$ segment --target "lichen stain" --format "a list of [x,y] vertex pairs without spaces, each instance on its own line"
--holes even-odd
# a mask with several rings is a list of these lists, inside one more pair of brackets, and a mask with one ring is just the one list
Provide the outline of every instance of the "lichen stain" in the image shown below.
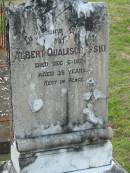
[[49,12],[52,8],[53,4],[53,0],[32,0],[32,3],[34,3],[36,8],[43,8],[44,6],[44,11],[43,9],[44,13],[45,13]]
[[88,92],[84,94],[83,99],[87,101],[89,101],[92,95],[92,93],[90,92]]
[[99,126],[103,127],[104,125],[104,120],[97,115],[95,109],[95,104],[102,99],[106,99],[106,97],[104,93],[98,89],[96,89],[96,82],[93,78],[92,76],[91,78],[89,78],[86,82],[86,86],[88,90],[88,92],[86,92],[83,96],[83,101],[84,99],[86,103],[86,107],[87,108],[83,109],[83,115],[85,116],[86,120],[87,121],[93,125],[93,126],[97,125],[95,126]]
[[35,99],[33,100],[29,103],[31,111],[34,113],[40,111],[42,108],[43,107],[43,103],[42,99]]
[[90,17],[91,13],[95,11],[93,10],[95,10],[93,5],[90,3],[89,2],[85,3],[80,0],[75,1],[73,3],[73,7],[77,14],[78,18],[82,18],[80,17],[85,16],[85,18],[88,17]]
[[22,25],[21,20],[21,18],[20,14],[17,13],[14,18],[14,22],[15,20],[14,25],[14,35],[16,36],[20,34],[21,32]]
[[94,5],[93,5],[90,3],[83,3],[82,1],[78,0],[76,2],[75,0],[72,4],[71,2],[71,14],[70,14],[71,16],[69,20],[69,21],[73,27],[79,26],[78,27],[84,26],[86,30],[87,31],[91,31],[93,28],[92,16],[94,16],[95,9]]
[[83,114],[86,115],[86,120],[94,125],[103,125],[103,122],[100,118],[96,117],[95,113],[93,109],[93,105],[89,103],[87,106],[87,108],[83,110]]
[[96,100],[103,99],[107,99],[106,98],[105,94],[102,94],[104,93],[99,90],[95,89],[93,94],[94,94],[95,101]]
[[[103,17],[104,15],[103,10],[104,6],[105,5],[101,4],[98,6],[93,3],[89,2],[86,3],[81,1],[82,0],[78,0],[76,1],[68,1],[70,2],[69,6],[70,5],[69,11],[70,13],[68,17],[68,22],[71,27],[69,28],[80,28],[80,31],[75,33],[75,37],[74,35],[75,40],[75,44],[79,47],[83,45],[89,46],[88,45],[88,33],[90,32],[94,32],[96,33],[101,30],[102,24],[105,18]],[[84,33],[84,37],[82,37],[82,32]]]

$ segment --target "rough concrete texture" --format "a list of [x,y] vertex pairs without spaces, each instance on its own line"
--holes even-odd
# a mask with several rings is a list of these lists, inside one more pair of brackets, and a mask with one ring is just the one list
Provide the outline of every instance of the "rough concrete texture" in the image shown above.
[[44,172],[49,173],[53,173],[57,172],[58,173],[76,171],[93,168],[97,169],[99,167],[106,167],[101,169],[102,170],[110,170],[111,166],[112,158],[112,146],[110,142],[104,142],[106,143],[91,145],[79,145],[63,148],[53,150],[49,151],[40,152],[36,151],[37,152],[33,151],[21,153],[18,152],[16,147],[14,143],[11,147],[11,151],[12,155],[11,156],[11,160],[12,160],[16,170],[22,173],[26,172],[31,173],[35,173],[35,168],[37,171],[37,173]]
[[4,162],[0,162],[0,173],[17,173],[14,168],[11,161],[2,161]]
[[[112,167],[110,171],[100,172],[97,171],[99,170],[95,170],[98,172],[94,172],[94,168],[92,171],[92,169],[88,170],[83,170],[76,172],[78,173],[129,173],[123,169],[117,162],[114,162]],[[0,173],[17,173],[14,168],[11,162],[12,161],[8,161],[6,162],[0,162]],[[34,173],[38,173],[37,172],[35,169],[36,172]],[[71,172],[67,172],[65,173],[69,173]],[[53,172],[48,172],[51,173]],[[62,171],[61,173],[63,173]]]
[[[107,86],[108,46],[108,30],[107,9],[105,3],[84,3],[80,0],[74,1],[67,0],[43,1],[38,0],[8,9],[10,48],[11,79],[12,91],[13,119],[13,124],[15,139],[17,139],[19,151],[25,148],[41,149],[41,146],[46,146],[46,148],[50,148],[50,143],[57,143],[57,140],[50,142],[46,145],[48,141],[44,140],[45,138],[41,141],[42,137],[49,135],[59,136],[58,138],[64,134],[69,134],[60,141],[67,141],[72,144],[76,141],[84,142],[86,140],[87,136],[80,137],[80,133],[88,133],[91,131],[90,143],[97,138],[98,138],[94,130],[97,129],[97,134],[100,130],[101,132],[99,136],[103,135],[101,138],[104,139],[104,134],[107,129]],[[106,136],[107,139],[111,138],[112,134]]]

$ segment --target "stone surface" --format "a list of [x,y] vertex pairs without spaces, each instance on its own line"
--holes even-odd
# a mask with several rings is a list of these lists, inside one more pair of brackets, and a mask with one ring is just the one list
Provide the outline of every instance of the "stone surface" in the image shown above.
[[[126,173],[128,172],[124,170],[118,163],[113,161],[111,165],[97,168],[91,168],[86,170],[85,168],[85,170],[75,171],[78,173]],[[8,162],[0,162],[0,169],[1,173],[16,173],[16,172],[13,166],[11,161],[6,161]],[[110,169],[108,172],[107,169]],[[50,172],[48,173],[52,173],[54,172]],[[70,173],[69,171],[68,173]]]
[[[71,172],[83,170],[91,168],[95,168],[102,167],[106,166],[107,168],[103,170],[110,170],[110,168],[112,160],[112,146],[110,142],[107,142],[102,144],[88,145],[79,145],[71,147],[66,148],[56,149],[52,151],[41,152],[37,152],[37,153],[33,152],[19,153],[15,145],[12,146],[12,154],[11,158],[17,171],[17,172],[21,172],[34,173],[37,169],[37,173],[45,172],[48,173],[54,173]],[[18,165],[18,160],[20,161]]]
[[111,135],[111,128],[107,128],[109,129],[92,129],[81,131],[80,131],[73,133],[66,133],[59,135],[58,133],[57,135],[41,136],[35,138],[31,137],[27,139],[17,139],[17,145],[20,147],[18,148],[20,152],[26,151],[35,150],[36,148],[40,150],[54,149],[58,147],[65,147],[68,145],[73,145],[77,144],[77,145],[82,143],[85,144],[92,144],[97,142],[98,143],[107,140]]
[[[10,53],[11,75],[12,94],[13,116],[13,125],[15,138],[18,143],[18,149],[22,151],[22,148],[26,149],[30,148],[30,141],[32,141],[32,149],[41,149],[41,145],[37,144],[43,136],[52,135],[62,139],[62,134],[69,134],[65,136],[69,143],[75,143],[79,139],[80,143],[85,141],[87,136],[83,135],[82,140],[80,132],[81,131],[88,134],[91,129],[91,140],[87,141],[92,141],[98,136],[94,136],[96,128],[98,133],[102,128],[102,131],[106,131],[107,127],[107,86],[108,46],[108,25],[106,4],[102,3],[84,3],[78,0],[77,1],[57,0],[53,1],[50,0],[46,1],[33,1],[29,3],[23,4],[16,8],[10,8],[8,11],[9,17]],[[50,143],[47,144],[45,137],[42,141],[42,146],[46,146],[46,148],[50,148]],[[103,134],[102,140],[104,137],[104,133],[100,132]],[[25,144],[27,148],[23,148]],[[105,138],[110,138],[110,135]],[[34,140],[38,141],[35,144]],[[70,135],[74,133],[76,135]]]

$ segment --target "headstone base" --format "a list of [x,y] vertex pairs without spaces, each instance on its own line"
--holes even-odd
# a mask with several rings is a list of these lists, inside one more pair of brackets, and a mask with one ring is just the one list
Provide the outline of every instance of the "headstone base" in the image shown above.
[[[127,173],[119,164],[113,161],[113,164],[109,167],[110,166],[106,167],[94,168],[83,170],[81,170],[75,173],[102,173],[103,170],[103,173]],[[16,172],[11,162],[12,161],[8,161],[6,162],[0,162],[0,172],[3,173],[19,173],[17,172]],[[105,169],[110,169],[109,171],[106,171],[104,172]],[[109,168],[111,167],[111,169]]]
[[113,166],[112,157],[112,146],[110,142],[109,141],[102,144],[98,144],[81,146],[74,146],[71,148],[57,149],[56,150],[43,152],[44,151],[39,151],[24,153],[19,153],[15,144],[12,145],[11,150],[11,159],[17,173],[40,173],[44,172],[49,173],[61,173],[65,172],[67,173],[71,172],[88,173],[107,173],[111,172]]

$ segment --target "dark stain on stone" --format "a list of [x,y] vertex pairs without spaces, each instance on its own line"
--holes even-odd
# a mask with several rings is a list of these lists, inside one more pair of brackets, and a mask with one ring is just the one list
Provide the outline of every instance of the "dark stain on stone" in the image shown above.
[[85,44],[87,48],[89,45],[89,43],[87,37],[85,35]]
[[43,32],[47,31],[46,24],[46,20],[47,22],[46,17],[45,15],[42,15],[42,11],[40,9],[39,14],[40,20],[42,21],[42,25],[40,27],[41,32],[45,33]]
[[[39,26],[42,33],[46,32],[47,30],[46,24],[47,22],[47,18],[46,14],[52,10],[53,8],[53,1],[51,0],[46,1],[48,2],[42,2],[41,0],[37,0],[36,3],[34,0],[31,2],[36,4],[35,9],[37,11],[37,15],[39,19],[41,22],[41,26]],[[53,21],[55,17],[54,13],[54,10],[52,11],[54,16],[53,17]],[[35,12],[34,10],[34,14],[35,16]]]
[[83,14],[79,17],[81,18],[79,18],[77,13],[73,7],[71,2],[70,4],[69,13],[68,22],[70,26],[75,27],[79,27],[84,26],[86,31],[96,31],[100,30],[100,27],[102,26],[100,26],[102,22],[100,21],[103,21],[105,19],[104,16],[103,10],[104,6],[101,6],[100,9],[98,5],[98,7],[96,6],[93,7],[95,8],[94,12],[90,12],[90,16],[89,17],[85,17],[85,15]]
[[5,162],[1,164],[0,165],[0,173],[2,173],[4,171],[4,167],[6,162]]
[[[31,2],[36,4],[36,8],[42,8],[45,14],[46,13],[48,12],[52,9],[53,5],[53,0],[41,1],[43,0],[31,0],[33,1]],[[44,10],[43,8],[44,6]]]
[[52,13],[52,19],[53,23],[57,21],[54,20],[56,20],[55,11],[52,11],[51,15]]
[[20,156],[19,161],[21,170],[22,169],[23,169],[29,165],[33,163],[34,163],[37,158],[36,154],[34,153],[29,153],[31,154],[27,154],[23,157],[24,156]]
[[82,149],[82,147],[80,146],[74,146],[74,151],[76,152],[80,152]]
[[67,133],[72,132],[72,128],[71,128],[68,126],[63,126],[63,129],[65,133]]
[[6,31],[6,47],[7,57],[6,55],[7,64],[11,65],[10,64],[10,48],[9,35],[9,22],[7,18]]
[[80,32],[76,33],[75,32],[74,38],[75,42],[78,47],[80,47],[81,44],[80,39]]
[[64,123],[62,126],[64,132],[67,133],[72,131],[72,130],[69,126],[69,102],[68,93],[67,91],[66,98],[66,115]]
[[13,15],[15,15],[14,18],[14,35],[17,35],[21,33],[22,23],[21,25],[21,20],[20,13],[16,12],[17,13]]
[[91,13],[90,17],[86,18],[85,23],[85,27],[86,31],[93,31],[94,30],[94,26],[93,19],[94,15],[92,14]]
[[92,16],[94,16],[94,13],[92,12],[90,13],[90,17],[88,17],[86,18],[83,13],[82,15],[79,19],[77,12],[73,9],[72,4],[70,4],[70,8],[69,9],[70,13],[69,16],[68,21],[70,25],[73,25],[73,27],[79,27],[84,26],[87,32],[88,31],[92,31],[93,29]]

